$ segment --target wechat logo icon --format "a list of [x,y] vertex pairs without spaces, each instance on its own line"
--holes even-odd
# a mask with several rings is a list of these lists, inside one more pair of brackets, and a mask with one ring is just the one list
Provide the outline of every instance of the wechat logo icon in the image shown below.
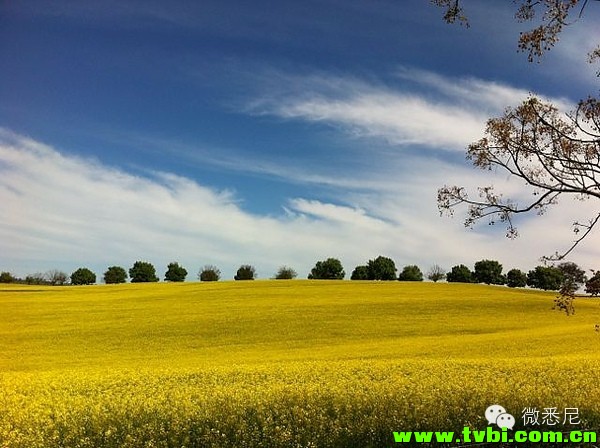
[[512,430],[515,424],[515,420],[514,416],[506,412],[506,409],[499,405],[495,404],[488,407],[485,412],[485,416],[487,420],[489,425],[496,424],[500,428],[507,428]]

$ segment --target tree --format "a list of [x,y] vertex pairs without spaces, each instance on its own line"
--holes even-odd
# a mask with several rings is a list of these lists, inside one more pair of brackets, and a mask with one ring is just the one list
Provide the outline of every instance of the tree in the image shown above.
[[67,284],[68,277],[66,273],[62,271],[53,269],[49,271],[44,275],[46,279],[47,283],[53,286],[61,286]]
[[49,284],[48,279],[47,281],[46,275],[38,272],[38,273],[31,274],[27,275],[25,279],[25,283],[29,285],[36,285]]
[[15,279],[10,272],[1,272],[0,275],[0,283],[12,283],[16,280]]
[[391,258],[380,256],[376,258],[368,261],[367,266],[368,272],[368,276],[369,280],[387,280],[387,281],[396,279],[396,269],[394,261]]
[[558,268],[551,266],[537,266],[534,270],[530,270],[527,275],[527,285],[538,289],[559,291],[563,282],[563,274]]
[[498,284],[498,285],[506,283],[506,278],[502,275],[502,271],[503,267],[498,261],[494,260],[481,260],[476,262],[474,266],[474,273],[473,271],[474,280],[479,283],[494,284]]
[[176,262],[173,262],[168,265],[167,270],[165,274],[165,281],[176,282],[183,282],[188,274],[187,270]]
[[600,271],[591,271],[593,272],[593,276],[589,279],[587,281],[585,285],[585,292],[593,296],[597,296],[600,295]]
[[415,265],[408,265],[403,268],[403,271],[399,274],[398,279],[400,281],[423,281],[423,274],[419,267]]
[[234,277],[235,280],[254,280],[256,276],[256,272],[254,267],[250,265],[242,265],[237,271],[236,275]]
[[82,267],[73,272],[70,277],[71,281],[71,284],[76,285],[90,285],[96,283],[96,274],[89,269],[84,267]]
[[451,272],[447,273],[446,278],[448,282],[453,282],[472,283],[472,273],[470,269],[465,265],[461,264],[462,265],[457,265],[452,267]]
[[133,267],[129,269],[129,274],[132,283],[153,282],[157,282],[160,280],[156,275],[155,267],[151,263],[142,261],[136,261],[133,266]]
[[[438,205],[440,212],[452,214],[455,207],[464,204],[468,205],[465,225],[470,227],[482,219],[488,219],[491,225],[497,220],[506,225],[506,237],[513,238],[519,235],[514,222],[515,215],[533,212],[541,215],[562,197],[570,196],[582,199],[600,199],[600,99],[592,96],[580,101],[575,111],[567,115],[561,114],[556,106],[532,96],[518,106],[508,108],[502,116],[488,120],[484,137],[468,146],[467,157],[478,169],[502,171],[526,185],[530,200],[520,203],[497,192],[492,185],[480,187],[477,196],[473,197],[461,186],[444,186],[438,190]],[[580,16],[589,0],[546,0],[542,1],[522,0],[515,16],[520,22],[541,20],[539,26],[520,34],[518,49],[527,53],[530,61],[539,60],[545,52],[553,47],[564,27],[577,21],[567,19],[577,5],[581,5]],[[574,222],[575,239],[567,249],[545,258],[555,260],[563,259],[587,236],[600,220],[600,211],[596,210],[587,222]],[[469,24],[459,0],[431,0],[435,4],[445,9],[444,19],[449,23],[458,22]],[[600,61],[600,45],[587,56],[590,62]]]
[[104,274],[104,282],[107,284],[114,284],[125,283],[127,279],[128,275],[125,269],[119,266],[110,266]]
[[278,271],[275,275],[275,279],[284,279],[282,280],[289,279],[293,279],[297,277],[297,274],[295,270],[290,267],[286,266],[281,266],[278,270]]
[[216,266],[212,265],[206,265],[198,272],[198,279],[201,281],[218,281],[221,276],[221,272]]
[[570,262],[560,262],[556,267],[562,272],[563,276],[563,280],[562,287],[574,293],[583,286],[586,282],[587,278],[584,270],[579,267],[576,263]]
[[360,266],[356,266],[351,275],[351,280],[369,280],[369,270],[367,266],[365,265],[358,265]]
[[527,284],[527,275],[519,269],[514,268],[509,270],[506,276],[507,283],[506,281],[507,286],[512,287],[525,287]]
[[446,277],[446,271],[440,266],[436,264],[434,264],[429,270],[427,274],[427,278],[432,281],[434,282],[438,282]]
[[323,261],[318,261],[308,276],[309,279],[324,279],[341,280],[344,278],[345,274],[343,267],[341,263],[338,259],[334,258],[329,258]]

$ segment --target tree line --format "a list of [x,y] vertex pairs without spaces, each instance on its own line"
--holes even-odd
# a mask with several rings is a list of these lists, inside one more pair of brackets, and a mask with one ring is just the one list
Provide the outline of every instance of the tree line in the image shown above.
[[[473,270],[463,264],[455,265],[447,273],[441,266],[434,264],[425,275],[417,265],[405,265],[399,274],[394,261],[390,257],[379,256],[355,267],[350,276],[350,280],[407,281],[422,281],[426,278],[434,282],[441,281],[467,283],[481,283],[513,287],[530,287],[538,289],[560,291],[562,295],[574,295],[580,288],[585,287],[585,292],[594,296],[600,295],[600,271],[592,271],[592,276],[588,278],[584,270],[572,262],[563,262],[553,266],[538,266],[526,273],[516,268],[511,269],[504,275],[502,264],[495,260],[484,259],[475,263]],[[25,279],[18,279],[8,272],[0,272],[0,283],[17,283],[43,285],[88,285],[97,283],[97,275],[85,266],[76,270],[69,276],[64,272],[56,270],[28,275]],[[136,261],[128,271],[120,266],[109,266],[102,276],[105,284],[125,283],[129,278],[132,283],[158,282],[159,278],[152,263],[144,261]],[[328,258],[317,262],[308,275],[308,279],[341,280],[345,278],[346,273],[340,260],[336,258]],[[184,282],[189,272],[176,261],[168,264],[163,280],[170,282]],[[197,276],[198,280],[206,282],[221,280],[221,271],[215,265],[206,265],[199,270]],[[233,280],[253,280],[257,278],[255,266],[244,264],[238,268]],[[281,266],[272,278],[277,279],[293,279],[297,277],[296,271],[288,266]]]

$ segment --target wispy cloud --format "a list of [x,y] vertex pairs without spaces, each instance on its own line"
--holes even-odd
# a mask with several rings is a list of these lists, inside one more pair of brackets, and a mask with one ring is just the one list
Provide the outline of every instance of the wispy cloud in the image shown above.
[[[408,68],[403,68],[397,72],[396,80],[387,83],[323,74],[303,76],[285,75],[269,76],[269,91],[263,91],[249,102],[247,110],[251,113],[273,115],[281,118],[324,123],[342,127],[349,135],[383,139],[393,145],[422,145],[443,150],[463,150],[468,144],[482,136],[487,118],[494,114],[500,114],[506,107],[516,105],[528,97],[529,91],[498,83],[472,78],[451,78],[427,71]],[[568,109],[572,107],[567,100],[552,98],[552,102]]]
[[[497,258],[506,266],[529,267],[536,264],[539,256],[551,253],[568,235],[569,223],[577,211],[567,204],[568,215],[557,213],[523,222],[521,240],[505,241],[501,229],[465,232],[459,219],[439,218],[435,204],[435,185],[430,179],[446,179],[450,182],[467,181],[471,187],[484,177],[467,176],[467,171],[439,160],[406,159],[403,175],[393,178],[390,170],[387,184],[371,191],[339,190],[339,202],[334,203],[315,198],[289,198],[278,217],[253,214],[241,209],[236,195],[203,186],[190,179],[169,173],[157,173],[144,177],[104,165],[95,160],[67,156],[48,146],[3,129],[0,133],[0,200],[3,205],[3,218],[0,224],[0,266],[20,275],[56,267],[69,271],[85,264],[100,273],[109,265],[118,264],[128,267],[138,258],[155,262],[160,274],[168,262],[178,260],[188,267],[192,279],[199,267],[206,263],[218,264],[229,279],[241,263],[255,263],[262,278],[271,276],[280,264],[292,265],[304,277],[317,260],[331,256],[340,257],[349,274],[354,266],[380,254],[391,256],[400,266],[415,262],[425,269],[434,262],[449,266],[456,263],[471,264],[479,258]],[[592,268],[597,252],[584,252],[580,263]],[[366,173],[365,180],[374,177],[374,173]]]

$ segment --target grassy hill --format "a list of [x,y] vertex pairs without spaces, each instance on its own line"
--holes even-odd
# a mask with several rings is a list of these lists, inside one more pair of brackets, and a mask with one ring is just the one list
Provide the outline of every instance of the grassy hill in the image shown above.
[[464,425],[479,429],[488,426],[482,412],[497,401],[513,412],[518,422],[525,406],[578,408],[586,429],[600,427],[600,393],[596,385],[600,366],[600,337],[593,326],[600,321],[599,301],[579,299],[574,317],[551,310],[554,293],[478,285],[389,282],[259,281],[249,282],[108,285],[87,287],[43,287],[7,286],[0,288],[0,386],[5,393],[0,402],[0,447],[269,446],[393,446],[392,430],[460,430]]

